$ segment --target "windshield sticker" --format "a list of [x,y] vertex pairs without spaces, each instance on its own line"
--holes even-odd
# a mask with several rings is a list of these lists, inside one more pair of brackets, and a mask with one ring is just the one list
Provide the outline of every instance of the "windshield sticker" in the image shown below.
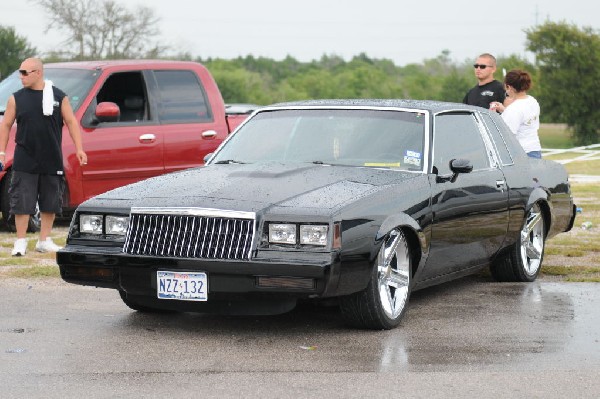
[[407,164],[421,167],[421,153],[409,150],[408,149],[405,153],[404,158],[404,163]]

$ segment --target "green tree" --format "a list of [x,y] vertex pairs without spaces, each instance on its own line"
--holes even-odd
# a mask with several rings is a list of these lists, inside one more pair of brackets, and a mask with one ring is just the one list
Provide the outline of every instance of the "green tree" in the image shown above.
[[582,145],[595,143],[599,142],[600,122],[600,56],[600,35],[590,27],[581,29],[572,24],[548,22],[527,31],[527,48],[535,54],[539,70],[538,98],[543,108],[543,112],[554,116],[554,120],[565,122],[573,129],[575,142]]
[[259,73],[253,72],[231,65],[224,67],[222,62],[218,62],[222,67],[220,68],[213,65],[206,65],[211,72],[217,84],[226,103],[242,103],[265,104],[269,102],[270,97],[267,88],[267,79],[263,79]]
[[18,68],[24,59],[34,56],[36,52],[35,48],[32,48],[24,37],[17,35],[13,27],[5,27],[0,25],[0,81]]
[[465,74],[456,67],[452,67],[449,74],[445,76],[441,88],[438,99],[442,101],[454,102],[461,103],[469,89],[474,86],[472,79],[467,78]]

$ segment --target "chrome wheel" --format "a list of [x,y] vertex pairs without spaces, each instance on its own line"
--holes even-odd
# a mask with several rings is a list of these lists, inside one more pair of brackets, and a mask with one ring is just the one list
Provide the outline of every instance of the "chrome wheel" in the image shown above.
[[404,309],[409,295],[410,269],[409,250],[404,235],[398,230],[393,230],[380,250],[377,262],[377,270],[378,290],[380,302],[384,312],[390,319],[395,319],[399,317]]
[[391,329],[398,326],[407,308],[410,294],[411,262],[410,247],[405,235],[399,227],[388,233],[374,261],[371,273],[371,278],[365,290],[340,298],[340,306],[344,319],[351,325],[362,328],[379,329]]
[[526,221],[521,231],[521,238],[520,254],[524,272],[530,276],[536,275],[541,265],[544,248],[544,222],[541,210],[538,204],[534,204],[527,215]]

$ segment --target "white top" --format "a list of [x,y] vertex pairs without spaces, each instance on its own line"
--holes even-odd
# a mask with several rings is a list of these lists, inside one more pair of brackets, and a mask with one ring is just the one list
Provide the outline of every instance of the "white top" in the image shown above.
[[540,107],[538,102],[534,97],[527,95],[527,97],[522,99],[517,99],[507,106],[502,114],[503,119],[517,138],[519,142],[526,152],[537,151],[541,151],[541,146],[538,135],[539,125]]

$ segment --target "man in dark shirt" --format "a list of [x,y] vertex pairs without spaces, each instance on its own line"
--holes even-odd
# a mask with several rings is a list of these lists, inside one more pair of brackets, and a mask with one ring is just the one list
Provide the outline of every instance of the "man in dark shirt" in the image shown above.
[[87,162],[87,156],[83,150],[80,129],[67,96],[43,77],[43,65],[40,59],[30,58],[22,62],[19,72],[23,88],[15,93],[8,100],[3,120],[0,123],[0,161],[4,166],[6,159],[6,150],[12,125],[16,120],[17,128],[10,186],[10,212],[15,215],[15,221],[17,236],[12,252],[13,256],[24,256],[27,248],[26,232],[30,215],[35,212],[36,203],[40,205],[41,224],[39,239],[35,248],[38,252],[56,252],[59,248],[49,236],[57,213],[62,210],[62,193],[64,189],[64,176],[62,154],[62,127],[66,124],[76,149],[76,155],[80,164],[84,166]]
[[496,60],[493,55],[486,53],[478,57],[474,65],[475,76],[478,80],[478,84],[467,92],[462,103],[478,106],[489,109],[492,102],[499,102],[504,104],[506,97],[506,92],[502,83],[494,79],[494,74],[496,70]]

